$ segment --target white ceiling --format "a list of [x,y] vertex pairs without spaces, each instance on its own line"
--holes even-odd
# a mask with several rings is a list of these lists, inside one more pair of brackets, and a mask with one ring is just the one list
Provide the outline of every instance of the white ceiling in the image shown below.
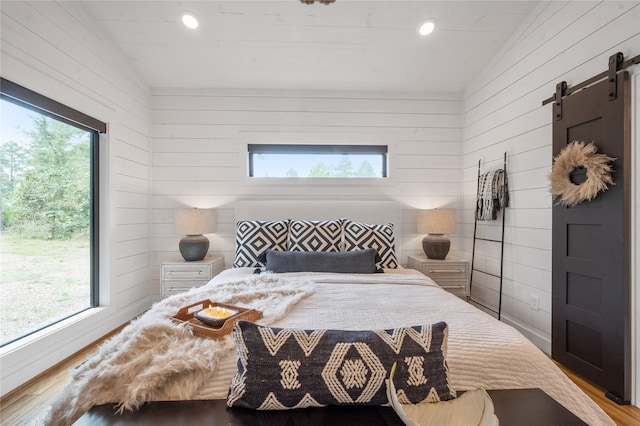
[[[339,0],[329,5],[320,4],[306,5],[297,0],[235,1],[85,1],[86,9],[151,87],[283,89],[298,89],[427,92],[461,92],[495,55],[538,3],[531,1],[373,1]],[[200,26],[196,31],[185,28],[180,21],[183,11],[190,11],[199,18]],[[435,19],[437,27],[433,34],[423,39],[417,33],[417,27],[426,19]]]

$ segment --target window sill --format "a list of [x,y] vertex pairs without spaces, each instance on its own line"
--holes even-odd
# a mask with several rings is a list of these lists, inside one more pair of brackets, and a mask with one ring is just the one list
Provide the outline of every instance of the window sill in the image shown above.
[[21,349],[40,340],[58,332],[69,326],[93,316],[97,315],[105,309],[105,307],[98,307],[85,310],[36,332],[19,339],[0,348],[0,358],[8,354]]
[[242,182],[244,186],[251,187],[282,186],[310,186],[314,187],[327,186],[336,186],[345,187],[349,186],[356,187],[385,187],[394,185],[394,179],[389,177],[385,178],[298,178],[291,178],[245,177]]

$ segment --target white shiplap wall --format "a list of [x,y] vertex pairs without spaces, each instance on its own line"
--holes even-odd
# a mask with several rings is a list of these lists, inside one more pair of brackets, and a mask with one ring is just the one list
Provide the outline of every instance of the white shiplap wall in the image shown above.
[[[541,106],[542,102],[553,94],[556,83],[565,80],[571,86],[605,70],[609,56],[620,50],[628,58],[640,54],[640,2],[542,2],[486,69],[464,92],[464,245],[467,253],[471,253],[473,228],[473,206],[475,198],[478,159],[483,161],[483,171],[501,167],[503,152],[507,151],[511,202],[506,218],[505,275],[503,297],[503,320],[512,323],[544,350],[550,353],[551,311],[551,198],[548,192],[548,177],[552,163],[552,105]],[[539,297],[539,310],[530,308],[531,296]],[[631,73],[639,73],[639,66],[630,68]]]
[[72,2],[1,2],[1,73],[3,77],[108,123],[108,132],[101,140],[101,265],[101,307],[65,322],[66,327],[55,327],[0,349],[2,395],[6,393],[137,315],[150,305],[149,218],[150,189],[149,118],[149,89],[135,74],[127,62],[96,29],[81,7]]
[[[210,253],[224,255],[227,267],[232,264],[235,246],[234,201],[240,199],[292,199],[317,200],[321,210],[323,199],[395,200],[403,206],[403,224],[398,232],[403,238],[403,264],[407,255],[420,252],[421,236],[416,235],[415,209],[447,206],[461,209],[461,101],[459,95],[441,94],[426,95],[408,94],[248,90],[196,90],[152,89],[151,105],[153,294],[159,295],[159,264],[165,260],[178,257],[177,244],[179,237],[173,228],[173,209],[187,206],[218,209],[217,232],[211,235]],[[247,143],[276,143],[389,144],[389,179],[383,183],[350,180],[309,181],[287,180],[252,180],[247,178]],[[459,251],[461,247],[460,231],[452,236],[452,252]],[[326,219],[333,218],[332,211],[326,211]]]

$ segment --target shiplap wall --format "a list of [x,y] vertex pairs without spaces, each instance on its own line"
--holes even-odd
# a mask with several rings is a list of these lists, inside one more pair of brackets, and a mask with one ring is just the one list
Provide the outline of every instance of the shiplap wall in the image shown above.
[[[228,268],[233,261],[235,246],[234,201],[241,199],[291,199],[318,200],[319,210],[324,199],[394,200],[402,204],[402,226],[396,232],[402,239],[403,264],[407,255],[421,252],[421,236],[416,235],[416,209],[442,207],[461,208],[462,157],[461,144],[461,101],[459,95],[437,94],[433,95],[329,92],[152,89],[151,104],[152,199],[152,236],[153,294],[159,295],[159,264],[167,259],[178,258],[177,245],[179,238],[173,227],[173,209],[183,207],[218,208],[217,231],[210,236],[210,253],[224,255]],[[247,179],[247,143],[322,143],[389,144],[389,179],[383,181],[337,180]],[[459,251],[461,247],[460,230],[452,238],[452,252]],[[333,218],[332,211],[326,211],[326,219]]]
[[[581,2],[542,2],[499,53],[488,68],[465,90],[463,144],[464,158],[464,246],[467,253],[472,250],[473,216],[478,161],[482,160],[484,171],[502,166],[502,154],[507,151],[511,202],[506,217],[505,276],[503,294],[503,320],[512,323],[546,352],[550,352],[551,312],[551,214],[552,200],[548,192],[548,177],[552,163],[552,104],[542,106],[542,101],[553,95],[556,83],[565,80],[570,86],[581,82],[607,69],[608,57],[619,50],[628,58],[640,54],[640,2]],[[531,308],[532,296],[539,297],[539,311]],[[494,263],[498,255],[493,253],[488,261]],[[639,66],[630,68],[631,73],[639,73]]]
[[108,123],[108,133],[101,140],[101,241],[101,308],[92,310],[58,325],[0,349],[2,395],[77,351],[138,314],[150,306],[149,217],[150,166],[149,143],[149,89],[134,73],[126,61],[95,28],[82,8],[72,2],[1,2],[1,72],[3,77]]

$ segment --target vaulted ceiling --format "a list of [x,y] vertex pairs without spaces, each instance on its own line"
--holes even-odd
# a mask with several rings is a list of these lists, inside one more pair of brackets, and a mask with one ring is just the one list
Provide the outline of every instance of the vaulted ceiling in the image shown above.
[[[85,1],[85,8],[151,87],[345,90],[419,92],[461,92],[510,39],[538,2],[524,1],[375,1],[337,0],[329,5],[317,3],[309,5],[293,0],[235,1]],[[199,29],[189,31],[181,22],[181,15],[188,10],[199,19]],[[428,19],[436,21],[436,30],[428,37],[419,37],[418,26]]]

